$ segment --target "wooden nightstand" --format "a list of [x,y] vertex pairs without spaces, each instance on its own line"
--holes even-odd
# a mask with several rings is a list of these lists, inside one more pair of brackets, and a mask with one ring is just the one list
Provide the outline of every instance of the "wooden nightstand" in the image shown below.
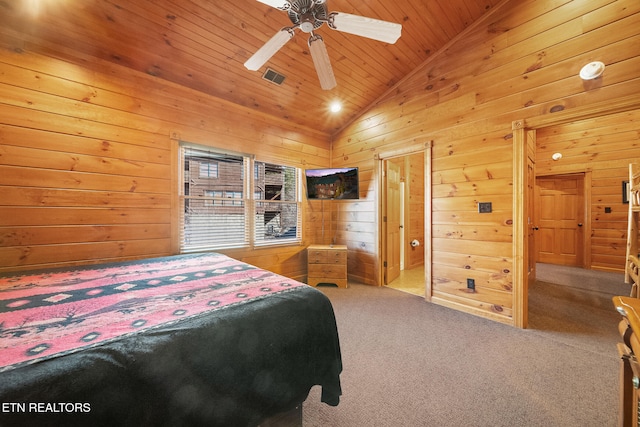
[[321,283],[335,284],[339,287],[347,288],[347,247],[344,245],[310,245],[308,248],[308,278],[307,283],[312,286],[316,286]]

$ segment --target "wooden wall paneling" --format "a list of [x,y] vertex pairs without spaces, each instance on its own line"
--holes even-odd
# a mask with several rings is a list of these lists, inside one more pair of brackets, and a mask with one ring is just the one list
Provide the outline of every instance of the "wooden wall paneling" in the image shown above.
[[[161,147],[156,147],[152,140],[150,144],[143,144],[149,140],[137,142],[137,138],[133,131],[128,133],[129,141],[125,142],[56,133],[22,127],[27,123],[19,122],[17,126],[0,125],[0,136],[3,150],[23,150],[22,155],[30,151],[43,150],[49,151],[51,156],[58,156],[57,161],[53,162],[49,158],[39,159],[43,164],[48,163],[49,167],[66,170],[78,170],[85,167],[85,171],[100,169],[116,169],[122,173],[134,175],[142,169],[147,170],[157,164],[166,165],[170,163],[170,152]],[[18,156],[6,156],[12,159],[12,165],[17,166],[24,165],[24,161]],[[66,162],[62,156],[70,156]]]
[[[522,274],[513,267],[522,260],[513,258],[512,225],[515,220],[513,209],[513,152],[511,122],[521,120],[527,126],[530,120],[562,120],[565,111],[580,114],[605,103],[607,97],[612,108],[626,108],[634,102],[625,98],[639,90],[636,62],[638,58],[637,40],[640,15],[636,5],[624,10],[623,3],[603,0],[589,3],[564,2],[546,3],[535,2],[509,3],[464,36],[473,42],[473,49],[462,43],[456,43],[426,63],[392,93],[388,93],[372,110],[335,137],[333,162],[339,162],[343,153],[353,156],[362,151],[380,152],[398,140],[409,140],[417,135],[433,138],[433,193],[431,202],[433,227],[433,301],[501,321],[514,324],[513,311],[524,307],[512,307],[512,275]],[[586,87],[576,74],[582,65],[603,56],[609,65],[598,87]],[[480,291],[471,298],[466,292],[465,278],[485,270],[501,278],[487,285],[479,277]],[[474,202],[488,200],[501,210],[492,214],[491,221],[483,222],[473,209]],[[615,155],[601,153],[604,165],[615,163]],[[506,297],[499,296],[491,286],[498,283]],[[622,47],[614,52],[611,45]],[[594,170],[593,182],[598,180]],[[582,154],[584,160],[591,154]]]
[[466,284],[466,279],[468,274],[465,270],[449,266],[444,266],[434,265],[434,277],[437,282],[434,291],[434,296],[438,292],[453,294],[457,296],[459,300],[468,299],[472,300],[478,304],[486,303],[490,301],[495,301],[491,298],[500,294],[501,301],[498,304],[506,308],[512,308],[511,298],[512,282],[509,274],[498,274],[494,272],[480,272],[476,273],[476,289],[481,288],[480,292],[472,292],[467,289]]
[[[511,246],[513,230],[511,223],[512,193],[511,141],[500,135],[476,136],[439,145],[437,139],[433,149],[434,181],[432,191],[432,233],[434,242],[433,275],[433,288],[436,302],[446,293],[454,293],[458,302],[469,298],[470,310],[483,312],[487,307],[491,313],[499,312],[504,314],[511,309],[512,301],[505,302],[501,312],[495,302],[488,304],[496,294],[486,291],[493,288],[482,270],[476,270],[476,265],[468,262],[473,242],[484,242],[486,253],[497,254],[498,249],[493,243]],[[439,262],[442,256],[436,248],[444,249],[443,244],[445,240],[460,242],[451,245],[449,258],[456,259],[456,268],[443,270]],[[504,276],[499,286],[501,291],[511,290],[511,266],[502,266],[499,275]],[[478,202],[492,202],[492,213],[478,213]],[[472,294],[466,287],[466,278],[474,278],[477,290]],[[438,272],[443,272],[450,277],[438,276]],[[511,259],[511,254],[505,254],[503,258]],[[482,300],[486,304],[477,304]],[[473,164],[473,169],[466,168]]]
[[[136,176],[146,176],[153,179],[162,179],[166,177],[166,164],[132,160],[127,161],[123,158],[113,158],[97,155],[88,155],[69,152],[64,152],[7,145],[0,148],[4,157],[12,162],[6,166],[48,169],[62,171],[71,171],[79,173],[109,173],[115,175],[135,177]],[[160,154],[168,160],[168,155]],[[148,149],[151,155],[154,150]],[[86,141],[89,145],[93,141]],[[27,134],[31,132],[23,132]]]
[[129,260],[167,255],[171,247],[170,239],[154,239],[134,240],[128,239],[124,241],[113,241],[64,245],[57,244],[53,245],[25,246],[0,247],[0,259],[3,263],[2,272],[29,270],[48,267],[69,267],[81,264],[85,265],[115,261]]
[[5,206],[28,206],[51,207],[92,206],[114,208],[121,208],[143,206],[150,208],[169,208],[172,200],[168,194],[159,195],[149,194],[87,191],[83,190],[70,190],[21,187],[2,187],[2,194],[6,199]]
[[[81,68],[50,58],[7,52],[3,52],[2,62],[18,66],[17,75],[24,74],[24,70],[20,70],[20,64],[25,61],[28,65],[27,75],[34,75],[22,86],[28,89],[40,89],[49,93],[66,97],[73,96],[79,101],[107,106],[116,104],[123,108],[133,108],[142,114],[147,110],[162,112],[167,117],[176,117],[175,121],[190,126],[184,130],[196,135],[198,140],[211,138],[211,131],[229,138],[237,139],[245,145],[251,144],[255,146],[257,132],[260,136],[261,146],[268,148],[265,152],[278,152],[282,145],[296,145],[296,149],[306,154],[321,154],[310,151],[316,147],[328,150],[327,137],[324,133],[295,125],[285,120],[280,121],[242,108],[221,100],[204,96],[194,91],[179,88],[186,96],[179,97],[171,96],[167,90],[159,90],[158,80],[145,75],[127,73],[123,74],[119,67],[104,61],[94,61],[95,73],[88,73]],[[48,69],[63,70],[68,74],[66,80],[48,74]],[[233,127],[228,124],[242,120],[243,126]],[[203,114],[203,107],[216,114]],[[69,80],[68,75],[75,77],[75,83]],[[163,82],[164,87],[177,87]],[[90,61],[91,57],[83,56],[84,61]],[[117,129],[112,129],[110,136],[116,134]]]
[[333,223],[331,207],[328,201],[307,201],[309,200],[303,202],[307,213],[306,218],[306,223],[304,227],[304,241],[310,244],[331,244],[331,238],[334,234],[334,223]]
[[3,206],[3,218],[0,222],[3,227],[24,226],[36,226],[53,225],[57,226],[68,225],[119,224],[127,225],[132,224],[167,224],[169,220],[170,209],[151,208],[143,209],[139,206],[123,208],[105,208],[80,206],[82,207],[51,207],[29,206],[25,207]]
[[491,254],[466,253],[438,251],[433,253],[433,261],[434,265],[446,265],[462,269],[486,272],[490,272],[499,271],[503,272],[508,271],[512,268],[512,260],[511,256],[495,257]]
[[[542,62],[530,69],[524,68],[521,61],[515,61],[516,58],[502,58],[501,54],[505,51],[511,51],[518,56],[522,56],[528,46],[516,45],[513,47],[492,53],[490,62],[509,59],[511,62],[505,63],[511,68],[506,68],[503,66],[497,66],[490,71],[485,72],[478,76],[472,74],[469,78],[469,74],[466,70],[461,72],[466,74],[466,80],[473,78],[473,82],[469,83],[478,88],[479,94],[479,102],[487,103],[482,100],[491,100],[488,94],[492,94],[491,97],[495,97],[494,103],[489,103],[487,110],[474,108],[475,113],[480,111],[480,116],[485,116],[492,110],[508,107],[505,103],[505,90],[510,92],[511,95],[506,99],[513,99],[513,108],[529,108],[534,100],[539,99],[532,93],[530,94],[518,92],[514,94],[512,90],[514,85],[523,86],[523,89],[530,85],[533,90],[540,92],[539,87],[544,89],[544,94],[555,98],[556,94],[566,92],[567,82],[573,82],[571,85],[576,93],[584,92],[581,80],[574,77],[582,64],[577,67],[573,59],[573,76],[563,81],[558,81],[558,85],[565,86],[564,90],[560,91],[550,87],[545,88],[544,84],[553,82],[549,78],[554,78],[558,80],[558,76],[554,77],[551,63],[544,65],[544,72]],[[583,49],[590,44],[596,44],[599,46],[607,45],[602,39],[608,37],[611,42],[611,34],[606,34],[601,30],[592,35],[590,33],[588,42],[581,42],[580,46]],[[576,49],[576,42],[568,41],[559,45],[567,45],[566,49],[561,49],[557,47],[547,48],[544,52],[544,57],[545,61],[549,61],[549,57],[554,53],[554,49],[566,56],[568,50]],[[517,75],[510,81],[504,81],[504,74],[509,75],[511,71]],[[623,27],[618,30],[628,33],[632,31],[626,23]],[[470,63],[482,63],[487,61],[477,61],[477,57],[473,59],[469,58]],[[540,38],[540,43],[549,43],[545,34],[545,38]],[[523,79],[519,74],[526,71],[527,78]],[[624,49],[622,55],[628,55],[630,50]],[[560,70],[566,76],[566,66]],[[498,107],[494,105],[496,100],[502,104]],[[538,76],[543,76],[546,80],[541,80]],[[466,83],[460,82],[461,88]],[[466,116],[466,120],[474,118]],[[431,77],[437,79],[437,74]],[[509,118],[514,120],[518,117],[511,117]],[[498,96],[502,90],[502,97]],[[561,33],[556,37],[562,37]],[[584,63],[588,62],[586,57]],[[559,55],[553,55],[555,58]],[[509,35],[513,35],[512,31]]]
[[168,194],[168,180],[135,176],[107,176],[97,173],[89,173],[69,171],[62,171],[41,169],[37,170],[18,167],[0,165],[0,170],[5,176],[1,183],[19,186],[31,186],[45,188],[58,184],[70,189],[77,189],[103,191],[109,190],[126,192],[137,191],[150,194],[159,193]]
[[498,292],[490,297],[498,303],[495,305],[488,305],[484,303],[471,301],[467,298],[461,298],[456,296],[454,292],[448,292],[442,293],[434,291],[432,302],[455,310],[465,312],[502,323],[509,324],[512,316],[512,309],[500,304],[501,301],[506,301],[504,293]]
[[[177,219],[175,201],[177,167],[170,136],[177,129],[180,135],[214,146],[224,147],[235,146],[239,151],[254,152],[265,161],[281,161],[294,166],[329,166],[329,148],[323,133],[294,126],[281,128],[265,117],[180,87],[112,65],[105,70],[108,76],[97,71],[89,72],[71,64],[33,54],[1,51],[0,61],[8,72],[0,77],[0,90],[4,97],[0,109],[3,119],[0,125],[0,192],[8,202],[0,203],[0,269],[4,271],[62,265],[74,265],[171,254],[176,252]],[[248,251],[240,256],[295,277],[304,278],[306,261],[299,253],[305,247],[295,246],[286,250]],[[303,206],[304,223],[310,222],[307,209]]]

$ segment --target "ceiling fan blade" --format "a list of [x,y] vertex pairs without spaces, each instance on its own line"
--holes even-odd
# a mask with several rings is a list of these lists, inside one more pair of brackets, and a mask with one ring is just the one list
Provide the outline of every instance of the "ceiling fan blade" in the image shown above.
[[322,90],[329,90],[333,88],[337,85],[328,54],[322,37],[314,34],[309,38],[309,47],[312,58],[320,83]]
[[392,44],[396,42],[400,36],[402,27],[400,24],[375,19],[341,12],[330,13],[328,24],[330,28],[340,31]]
[[283,28],[278,32],[257,51],[243,64],[248,70],[256,71],[261,67],[280,49],[293,37],[294,31],[290,28]]
[[269,6],[283,10],[288,10],[291,6],[291,5],[288,1],[284,0],[257,0],[260,2]]

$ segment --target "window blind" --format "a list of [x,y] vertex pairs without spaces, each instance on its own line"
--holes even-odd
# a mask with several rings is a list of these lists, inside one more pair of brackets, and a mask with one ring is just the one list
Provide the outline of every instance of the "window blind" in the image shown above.
[[181,207],[181,253],[251,246],[261,246],[301,242],[300,170],[293,167],[255,161],[250,156],[218,152],[210,149],[184,145],[181,150],[183,169],[180,199]]

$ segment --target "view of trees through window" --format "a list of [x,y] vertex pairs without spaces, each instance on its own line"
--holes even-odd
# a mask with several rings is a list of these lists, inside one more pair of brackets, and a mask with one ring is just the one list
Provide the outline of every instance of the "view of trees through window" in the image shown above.
[[181,150],[183,169],[183,184],[180,199],[182,206],[181,229],[181,251],[186,252],[200,250],[300,242],[300,201],[299,190],[300,170],[293,167],[257,161],[249,156],[217,152],[209,149],[184,145]]

